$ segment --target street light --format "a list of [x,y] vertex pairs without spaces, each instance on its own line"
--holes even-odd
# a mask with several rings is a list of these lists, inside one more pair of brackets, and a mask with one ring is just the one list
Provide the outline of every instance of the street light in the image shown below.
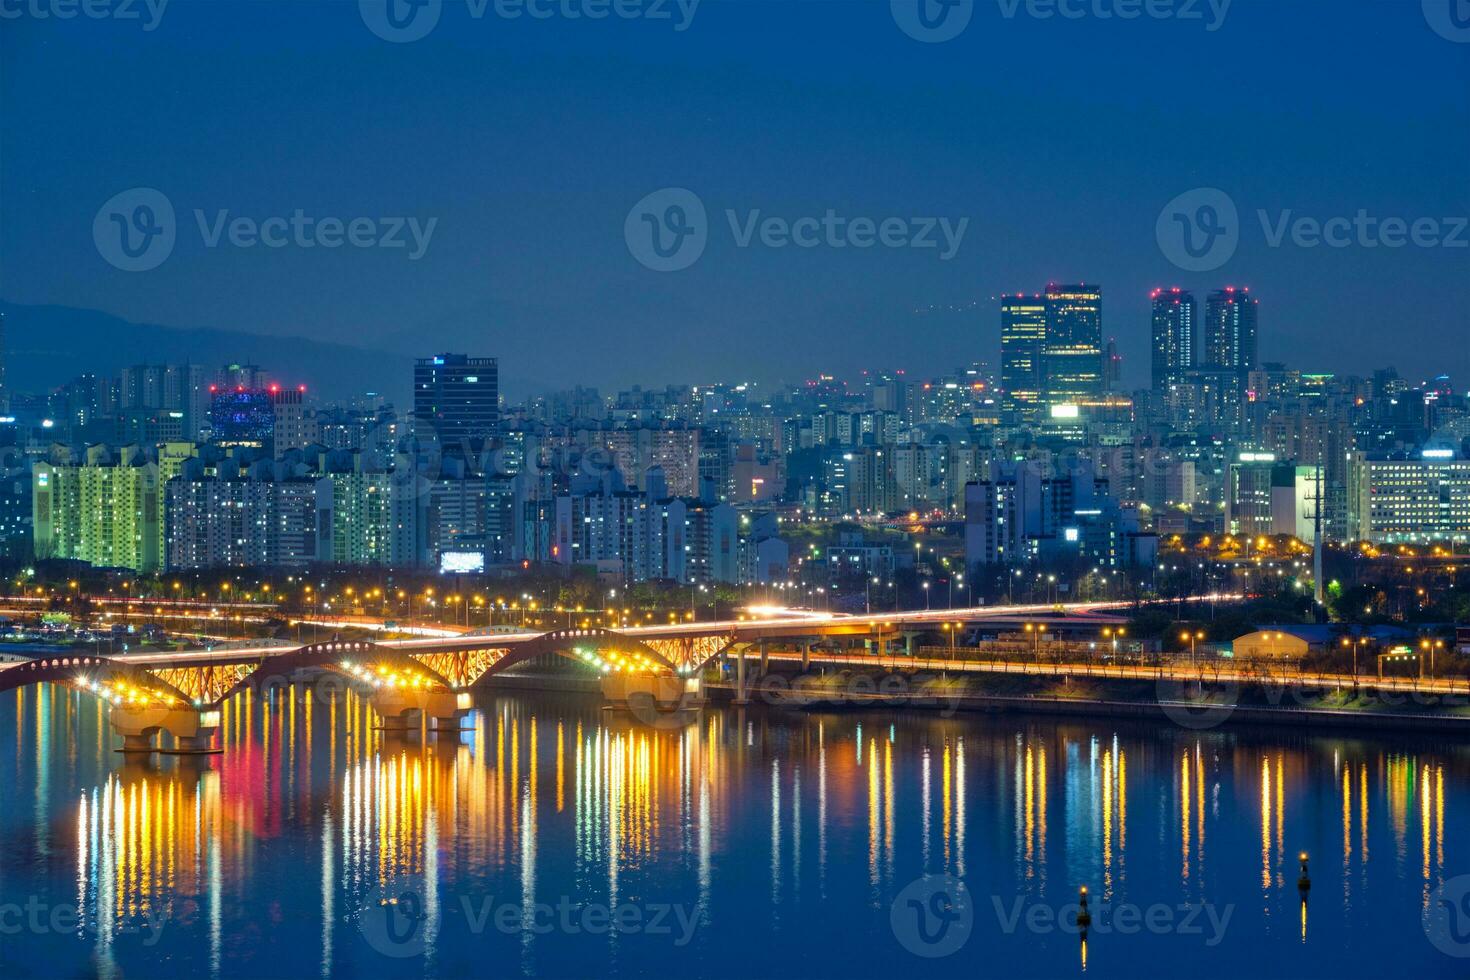
[[1358,636],[1351,639],[1344,637],[1341,644],[1346,648],[1351,648],[1352,652],[1352,671],[1355,687],[1357,683],[1359,652],[1362,646],[1368,642],[1368,638],[1364,636]]
[[1196,645],[1197,641],[1205,639],[1206,635],[1203,630],[1199,630],[1192,633],[1188,631],[1181,632],[1181,641],[1186,641],[1190,643],[1191,657],[1191,663],[1192,667],[1197,667],[1197,658]]
[[1033,658],[1039,664],[1039,644],[1046,631],[1044,625],[1027,623],[1023,627],[1024,631],[1029,634],[1033,634]]
[[[1437,651],[1444,648],[1445,643],[1443,639],[1433,639],[1425,638],[1420,645],[1422,650],[1428,653],[1430,662],[1429,673],[1431,677],[1435,675],[1436,671],[1436,657]],[[1421,657],[1421,677],[1422,675],[1423,661]]]
[[930,608],[930,599],[929,595],[930,583],[926,581],[922,583],[921,587],[924,593],[927,612]]

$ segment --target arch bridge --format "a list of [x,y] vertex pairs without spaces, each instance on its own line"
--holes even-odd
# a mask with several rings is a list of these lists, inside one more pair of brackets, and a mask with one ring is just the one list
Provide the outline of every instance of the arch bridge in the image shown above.
[[112,727],[124,739],[123,752],[152,752],[154,735],[165,730],[178,739],[180,753],[210,751],[223,703],[243,691],[268,691],[308,675],[331,675],[364,693],[387,732],[402,732],[420,716],[433,718],[435,731],[458,730],[459,718],[470,708],[469,690],[510,669],[547,654],[562,655],[604,678],[617,677],[625,689],[630,678],[672,678],[695,673],[697,667],[686,650],[671,648],[675,661],[654,645],[607,629],[568,629],[533,635],[514,645],[418,651],[364,641],[338,639],[265,654],[248,650],[178,654],[123,660],[93,656],[53,657],[24,661],[0,669],[0,692],[45,683],[61,684],[108,702]]

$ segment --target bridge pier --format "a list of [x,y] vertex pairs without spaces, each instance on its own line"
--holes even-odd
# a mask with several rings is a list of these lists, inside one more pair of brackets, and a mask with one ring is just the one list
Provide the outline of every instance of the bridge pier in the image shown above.
[[737,655],[736,684],[734,703],[738,705],[744,705],[750,703],[747,691],[746,670],[746,649],[742,646]]
[[769,657],[768,642],[766,639],[762,639],[759,644],[760,656],[760,676],[765,676],[768,672]]
[[803,674],[809,670],[810,662],[810,656],[812,644],[811,640],[803,640],[801,647],[802,654],[801,661],[801,667]]
[[109,714],[109,720],[114,732],[122,736],[123,746],[119,751],[131,754],[143,754],[157,751],[153,740],[159,731],[166,731],[177,738],[177,747],[167,752],[179,754],[205,754],[217,751],[213,746],[213,737],[219,722],[219,714],[217,710],[190,707],[113,705]]
[[631,710],[641,716],[651,711],[659,715],[672,716],[684,712],[697,711],[704,703],[702,680],[698,675],[685,677],[674,674],[625,673],[618,672],[605,675],[602,680],[602,690],[609,707]]
[[457,696],[452,691],[389,687],[375,690],[369,702],[380,721],[379,728],[386,733],[405,736],[410,729],[419,727],[422,718],[429,717],[435,720],[435,728],[457,729],[460,712]]

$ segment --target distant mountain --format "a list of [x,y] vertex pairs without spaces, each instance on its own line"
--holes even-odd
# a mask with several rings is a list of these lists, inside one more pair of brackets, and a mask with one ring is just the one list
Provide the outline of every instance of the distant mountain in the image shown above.
[[285,384],[305,384],[330,399],[369,391],[380,391],[401,406],[409,399],[413,358],[406,355],[318,341],[304,337],[266,336],[208,328],[182,328],[130,322],[98,311],[57,306],[25,306],[0,300],[0,313],[5,315],[4,355],[8,385],[17,392],[44,392],[84,373],[114,376],[125,366],[146,363],[200,363],[212,368],[231,363],[257,363]]

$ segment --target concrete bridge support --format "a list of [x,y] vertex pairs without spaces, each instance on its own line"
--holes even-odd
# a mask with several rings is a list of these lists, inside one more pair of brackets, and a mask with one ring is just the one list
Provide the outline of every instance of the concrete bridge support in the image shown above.
[[381,721],[380,729],[391,734],[404,734],[417,725],[422,717],[432,718],[434,730],[458,730],[460,717],[466,708],[460,706],[460,700],[453,691],[391,687],[375,690],[369,702]]
[[158,731],[166,731],[175,736],[179,745],[172,751],[182,754],[202,754],[214,751],[213,737],[219,723],[218,710],[189,707],[114,705],[109,714],[111,726],[123,739],[122,753],[149,753],[155,751],[154,737]]
[[742,645],[737,654],[736,671],[736,683],[734,703],[738,705],[744,705],[749,703],[746,674],[746,647]]
[[605,675],[602,680],[602,690],[609,705],[618,708],[632,708],[640,711],[650,709],[661,713],[700,708],[704,701],[702,679],[697,675],[686,677],[669,674],[643,674],[618,672]]

